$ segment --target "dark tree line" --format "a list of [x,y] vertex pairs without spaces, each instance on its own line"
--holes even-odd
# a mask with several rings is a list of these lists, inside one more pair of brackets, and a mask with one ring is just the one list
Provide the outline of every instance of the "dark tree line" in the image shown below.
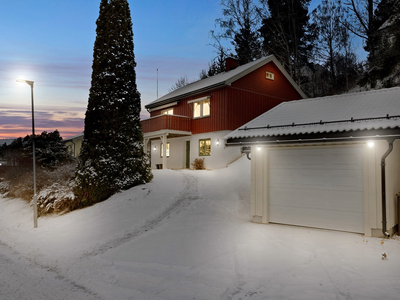
[[[35,135],[35,148],[36,164],[41,167],[52,169],[64,163],[72,161],[73,159],[70,155],[66,146],[57,130],[53,132],[43,132],[39,135]],[[0,148],[0,155],[7,164],[7,166],[24,167],[31,166],[33,157],[32,148],[32,135],[27,135],[25,138],[20,137],[16,139],[9,145],[3,144]]]

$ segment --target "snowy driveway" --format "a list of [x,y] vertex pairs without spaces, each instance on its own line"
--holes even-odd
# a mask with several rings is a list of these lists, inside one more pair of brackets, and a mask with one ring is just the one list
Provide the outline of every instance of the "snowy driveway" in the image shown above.
[[93,293],[75,283],[68,280],[59,275],[53,270],[42,267],[26,259],[5,245],[0,243],[0,299],[16,299],[21,300],[44,299],[64,300],[85,299],[103,299]]
[[[153,182],[121,193],[102,203],[58,217],[39,218],[39,229],[31,229],[31,210],[23,201],[0,199],[0,239],[44,269],[56,270],[62,281],[80,286],[82,291],[92,291],[90,295],[108,299],[172,300],[285,299],[347,299],[400,299],[400,241],[398,237],[388,240],[368,238],[355,234],[279,225],[259,225],[250,222],[249,193],[250,170],[247,159],[242,159],[228,168],[214,171],[183,171],[155,170]],[[388,260],[381,260],[383,251],[387,254]]]

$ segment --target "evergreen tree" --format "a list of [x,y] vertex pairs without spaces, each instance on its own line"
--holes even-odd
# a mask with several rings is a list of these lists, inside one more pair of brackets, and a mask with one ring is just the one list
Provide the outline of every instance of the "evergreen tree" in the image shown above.
[[263,37],[263,43],[264,51],[269,54],[274,54],[283,65],[289,73],[300,86],[301,82],[301,70],[308,62],[311,52],[314,38],[315,38],[310,27],[308,11],[308,7],[311,0],[262,0],[261,2],[268,5],[268,11],[264,13],[265,15],[262,21],[262,26],[260,29],[261,36]]
[[221,0],[221,2],[223,17],[216,20],[216,22],[221,28],[223,32],[219,37],[229,40],[234,47],[239,65],[245,64],[259,58],[263,55],[262,51],[260,35],[258,31],[260,24],[260,16],[258,12],[258,9],[252,0]]
[[84,206],[104,200],[120,190],[127,189],[139,184],[145,183],[151,180],[152,176],[147,157],[143,149],[143,136],[140,121],[140,113],[141,107],[140,94],[137,90],[136,81],[133,36],[131,16],[127,0],[101,0],[99,16],[97,20],[96,39],[94,44],[91,86],[85,120],[84,138],[76,175],[76,188],[75,193]]

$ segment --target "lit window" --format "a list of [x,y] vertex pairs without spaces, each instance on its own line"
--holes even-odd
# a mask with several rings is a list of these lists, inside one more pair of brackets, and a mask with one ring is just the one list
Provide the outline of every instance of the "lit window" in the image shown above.
[[210,156],[211,154],[211,139],[200,139],[199,142],[199,156]]
[[194,103],[194,112],[193,116],[194,118],[198,118],[203,117],[210,116],[210,100],[209,99],[200,101]]
[[171,109],[162,110],[161,113],[162,115],[166,114],[171,115],[173,115],[173,108],[169,108]]
[[[167,142],[166,147],[166,157],[169,157],[170,155],[170,144],[171,143]],[[160,146],[160,156],[162,159],[163,155],[163,143],[161,143]]]
[[274,80],[274,73],[268,72],[267,70],[266,74],[266,78],[272,80]]

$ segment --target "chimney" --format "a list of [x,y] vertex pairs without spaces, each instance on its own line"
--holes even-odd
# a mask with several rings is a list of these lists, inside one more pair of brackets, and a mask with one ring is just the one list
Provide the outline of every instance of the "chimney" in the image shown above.
[[226,58],[225,65],[226,70],[225,70],[226,72],[230,70],[235,69],[238,65],[238,61],[235,59],[231,57],[227,57],[229,58]]

